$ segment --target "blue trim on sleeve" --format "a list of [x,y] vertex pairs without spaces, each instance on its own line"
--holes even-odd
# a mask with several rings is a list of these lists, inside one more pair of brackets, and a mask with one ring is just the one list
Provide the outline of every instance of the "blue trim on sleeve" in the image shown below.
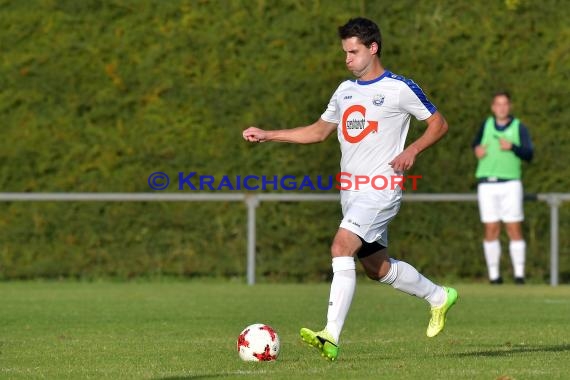
[[427,98],[422,89],[412,80],[396,74],[390,73],[389,77],[393,79],[401,81],[407,85],[414,93],[426,108],[431,114],[435,113],[437,109]]

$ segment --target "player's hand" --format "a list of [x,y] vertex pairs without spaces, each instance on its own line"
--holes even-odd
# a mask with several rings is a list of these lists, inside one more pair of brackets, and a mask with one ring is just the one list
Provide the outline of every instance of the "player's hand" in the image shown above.
[[509,141],[503,138],[499,138],[499,143],[502,150],[506,150],[507,151],[512,149],[512,143]]
[[417,154],[417,150],[413,147],[409,147],[406,149],[392,160],[389,164],[396,172],[402,172],[410,169],[414,165]]
[[245,130],[244,130],[242,134],[244,139],[247,141],[252,142],[258,142],[258,143],[266,141],[267,137],[267,132],[261,129],[254,127],[250,127]]
[[484,145],[477,145],[474,150],[476,157],[479,159],[483,158],[486,154],[486,146]]

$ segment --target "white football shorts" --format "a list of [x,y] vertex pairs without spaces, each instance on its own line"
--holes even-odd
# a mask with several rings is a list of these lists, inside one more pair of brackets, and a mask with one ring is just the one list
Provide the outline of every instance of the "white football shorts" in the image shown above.
[[400,208],[402,195],[401,189],[397,188],[394,190],[384,190],[380,191],[376,190],[364,191],[341,191],[341,202],[343,217],[340,227],[348,230],[359,236],[368,243],[377,242],[386,248],[388,245],[388,225],[392,219],[396,216]]
[[503,182],[487,182],[478,184],[478,200],[481,222],[486,223],[490,223],[502,221],[506,223],[519,222],[524,221],[523,204],[523,189],[521,180],[514,180]]

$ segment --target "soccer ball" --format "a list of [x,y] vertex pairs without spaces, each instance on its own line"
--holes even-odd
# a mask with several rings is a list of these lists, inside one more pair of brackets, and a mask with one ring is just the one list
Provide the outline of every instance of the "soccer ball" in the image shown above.
[[256,323],[245,328],[240,334],[237,341],[237,348],[240,358],[245,361],[273,361],[277,359],[280,351],[280,341],[278,336],[274,329],[266,324]]

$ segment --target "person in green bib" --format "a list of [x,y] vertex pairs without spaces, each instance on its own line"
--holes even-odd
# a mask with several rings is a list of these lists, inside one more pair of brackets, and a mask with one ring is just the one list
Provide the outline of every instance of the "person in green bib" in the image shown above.
[[515,284],[525,284],[525,268],[526,246],[522,231],[522,223],[524,219],[523,204],[523,188],[521,180],[521,165],[523,160],[529,162],[533,159],[533,147],[528,130],[519,119],[511,115],[511,98],[509,93],[503,91],[495,93],[491,106],[493,116],[489,116],[484,122],[478,132],[472,144],[478,163],[475,175],[478,182],[478,201],[481,220],[484,225],[484,236],[483,247],[489,278],[491,284],[503,284],[500,268],[501,247],[499,237],[501,230],[501,222],[504,223],[510,241],[509,248]]

